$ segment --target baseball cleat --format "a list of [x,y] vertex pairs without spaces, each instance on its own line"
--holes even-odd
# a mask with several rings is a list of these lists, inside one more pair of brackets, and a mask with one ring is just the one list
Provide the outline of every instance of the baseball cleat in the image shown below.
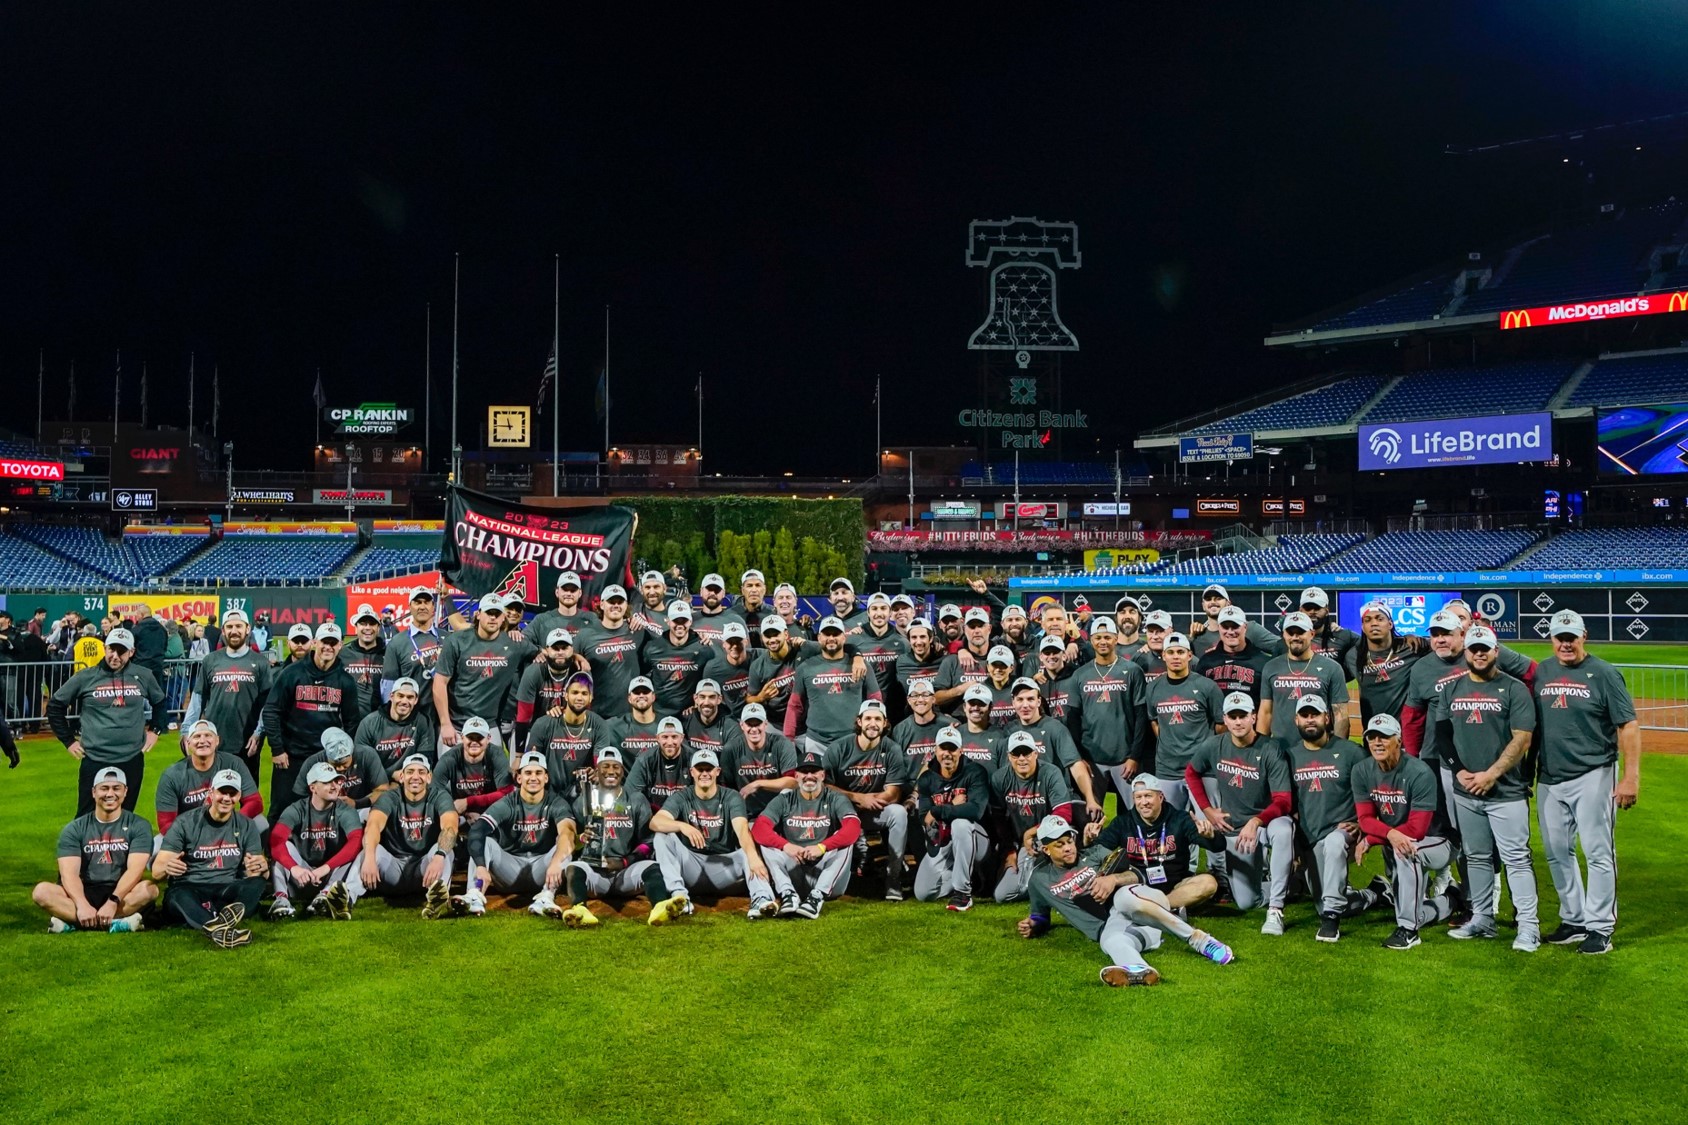
[[973,907],[973,898],[968,894],[956,891],[949,899],[945,909],[956,912],[967,912]]
[[1407,950],[1422,944],[1417,930],[1404,927],[1397,927],[1391,936],[1381,943],[1383,948],[1393,950]]
[[1334,943],[1339,941],[1341,936],[1340,918],[1335,915],[1327,915],[1322,918],[1316,936],[1316,940],[1327,943]]
[[647,921],[650,926],[661,926],[690,914],[688,898],[683,894],[678,894],[654,904]]
[[330,918],[330,910],[325,898],[326,890],[313,898],[306,906],[304,910],[305,915],[312,918]]
[[1490,939],[1497,937],[1497,932],[1494,922],[1474,917],[1460,926],[1455,927],[1449,931],[1449,937],[1458,940],[1463,940],[1479,938]]
[[245,916],[245,909],[242,903],[236,902],[223,907],[204,927],[206,933],[211,934],[236,928]]
[[811,895],[803,900],[796,908],[796,916],[810,920],[816,919],[820,916],[825,900],[823,896],[817,895]]
[[547,891],[535,896],[527,908],[529,912],[537,916],[553,919],[561,919],[564,910],[556,903],[552,894]]
[[1580,946],[1578,952],[1583,954],[1594,955],[1602,955],[1610,952],[1613,946],[1610,935],[1590,931]]
[[884,898],[886,902],[900,902],[904,900],[904,893],[899,881],[887,882]]
[[108,927],[108,933],[129,933],[141,931],[145,926],[139,913],[120,918],[114,919]]
[[1526,952],[1536,952],[1542,944],[1538,926],[1530,924],[1520,924],[1512,947],[1515,951]]
[[467,915],[478,916],[485,915],[486,903],[484,892],[474,888],[469,888],[463,895],[450,897],[450,909],[453,914],[459,916]]
[[1212,962],[1219,965],[1230,964],[1234,959],[1234,953],[1230,947],[1203,931],[1197,929],[1187,941],[1191,949]]
[[351,919],[352,904],[348,890],[344,883],[335,883],[324,891],[317,901],[325,906],[330,919],[336,921],[345,921]]
[[427,888],[421,914],[425,920],[437,920],[446,916],[452,909],[452,900],[446,880],[442,879],[436,881]]
[[778,911],[781,916],[788,917],[796,915],[799,910],[799,900],[794,891],[788,890],[780,893],[778,900]]
[[1272,936],[1282,936],[1284,932],[1284,922],[1282,909],[1278,907],[1272,907],[1267,909],[1265,918],[1260,931],[1263,935]]
[[1427,897],[1432,898],[1447,893],[1450,887],[1454,885],[1454,867],[1450,866],[1436,872],[1431,883]]
[[600,920],[588,910],[584,904],[576,904],[561,913],[561,917],[566,926],[574,929],[595,927],[601,924]]
[[1111,987],[1150,986],[1158,984],[1160,980],[1158,972],[1147,965],[1128,967],[1111,964],[1100,971],[1100,978],[1103,983]]
[[288,896],[277,896],[273,901],[266,914],[267,919],[271,921],[289,921],[295,919],[296,912]]
[[49,922],[48,932],[52,934],[60,934],[74,932],[76,927],[57,918],[52,918]]
[[207,936],[213,945],[221,949],[231,949],[247,944],[251,941],[252,935],[250,930],[229,927],[215,931],[206,930]]
[[1581,944],[1588,936],[1588,931],[1581,927],[1562,922],[1556,929],[1544,936],[1542,940],[1548,944],[1565,945]]
[[779,904],[774,898],[764,898],[751,902],[746,915],[751,921],[774,918],[779,912]]

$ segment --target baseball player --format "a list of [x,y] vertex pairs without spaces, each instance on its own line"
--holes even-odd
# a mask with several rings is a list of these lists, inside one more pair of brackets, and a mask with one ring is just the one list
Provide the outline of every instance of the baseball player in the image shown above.
[[426,757],[415,753],[400,763],[399,788],[386,791],[376,800],[365,825],[362,861],[347,882],[352,901],[379,887],[389,892],[424,891],[423,918],[441,919],[450,911],[449,886],[455,849],[459,838],[460,816],[447,792],[432,786],[432,770]]
[[1191,672],[1191,644],[1182,634],[1170,633],[1165,636],[1162,651],[1165,673],[1148,684],[1146,692],[1146,707],[1156,741],[1154,775],[1160,783],[1159,788],[1173,808],[1181,811],[1194,807],[1185,789],[1184,771],[1194,753],[1224,726],[1223,696],[1214,682]]
[[986,677],[977,686],[991,691],[990,721],[996,726],[1005,726],[1016,716],[1013,698],[1018,662],[1012,650],[1005,646],[997,645],[989,651],[986,661]]
[[917,616],[917,607],[913,598],[906,594],[897,594],[891,598],[891,616],[894,626],[906,637]]
[[[605,587],[599,598],[599,614],[596,619],[587,617],[576,626],[575,652],[586,660],[596,686],[602,690],[597,693],[598,710],[607,718],[618,719],[627,715],[629,693],[633,680],[641,676],[643,644],[647,633],[630,622],[627,593],[621,585],[612,584]],[[550,637],[549,631],[541,632],[536,618],[534,635]]]
[[[1037,642],[1029,633],[1030,620],[1023,606],[1016,604],[1004,605],[1000,612],[1000,631],[992,640],[993,647],[999,645],[1009,648],[1014,654],[1017,661],[1022,661],[1034,652]],[[978,581],[974,588],[994,600],[994,596],[989,593],[984,582]]]
[[417,681],[407,676],[401,676],[390,685],[387,702],[383,708],[372,712],[359,723],[353,735],[356,746],[374,753],[382,768],[389,775],[396,774],[400,763],[411,754],[420,753],[432,763],[437,758],[437,734],[426,712],[419,707],[420,687]]
[[839,618],[847,632],[866,621],[865,609],[858,611],[856,595],[852,582],[847,577],[837,577],[830,583],[828,596],[833,606],[833,615]]
[[[1118,631],[1117,649],[1124,653],[1129,653],[1142,644],[1143,607],[1134,596],[1127,594],[1117,599],[1112,619]],[[1091,631],[1094,640],[1094,627]]]
[[577,657],[573,647],[574,637],[567,629],[558,627],[545,634],[535,634],[544,640],[539,659],[527,665],[521,672],[516,692],[515,746],[532,748],[527,736],[535,722],[543,717],[560,717],[565,709],[567,692],[577,674],[584,673],[586,661]]
[[768,872],[751,837],[742,799],[736,791],[719,787],[720,763],[713,750],[699,750],[690,755],[692,786],[675,794],[650,820],[658,868],[645,873],[646,894],[654,904],[647,924],[659,926],[692,914],[691,889],[701,885],[723,894],[744,887],[751,899],[747,917],[754,920],[774,917],[780,909],[770,887]]
[[514,784],[503,749],[491,749],[491,739],[495,731],[485,719],[473,716],[463,720],[457,745],[442,754],[432,772],[432,784],[453,801],[456,813],[466,815],[482,811],[513,790]]
[[[559,574],[554,589],[556,608],[542,611],[536,615],[527,631],[533,638],[547,638],[558,628],[577,635],[593,618],[582,607],[583,589],[580,577],[576,572],[566,571]],[[620,591],[621,587],[606,587],[605,596],[613,588]],[[625,590],[622,601],[625,606]]]
[[258,726],[264,702],[275,675],[265,654],[249,645],[250,631],[247,615],[241,609],[230,609],[222,615],[222,647],[211,650],[200,662],[196,670],[194,687],[182,720],[184,731],[201,718],[209,719],[219,731],[228,730],[234,752],[245,759],[249,772],[256,772],[262,739]]
[[1397,635],[1390,607],[1375,599],[1364,606],[1360,616],[1363,643],[1355,649],[1356,673],[1361,705],[1361,722],[1367,724],[1373,715],[1383,714],[1399,718],[1406,704],[1412,668],[1428,650],[1421,637]]
[[[1012,686],[1014,717],[1003,726],[1004,739],[1021,732],[1030,734],[1043,758],[1066,771],[1074,789],[1084,800],[1087,815],[1092,822],[1100,822],[1104,810],[1090,767],[1081,757],[1066,725],[1059,720],[1041,715],[1042,699],[1037,682],[1021,676]],[[999,750],[999,757],[987,766],[987,774],[1004,764]]]
[[1283,742],[1294,740],[1296,727],[1296,701],[1305,694],[1319,695],[1329,705],[1335,738],[1346,740],[1348,732],[1348,673],[1331,657],[1313,650],[1313,624],[1303,612],[1291,612],[1283,618],[1284,652],[1267,662],[1263,669],[1258,718],[1260,732]]
[[1110,850],[1121,849],[1125,863],[1137,874],[1137,882],[1165,893],[1171,909],[1182,910],[1206,901],[1215,895],[1219,886],[1213,874],[1194,872],[1194,861],[1199,849],[1211,847],[1214,829],[1210,820],[1196,821],[1182,809],[1169,806],[1161,782],[1145,773],[1132,780],[1131,802],[1121,806],[1114,820],[1102,827],[1093,823],[1085,829],[1086,840],[1104,845]]
[[[1189,634],[1194,643],[1193,656],[1203,655],[1220,642],[1219,615],[1232,605],[1225,586],[1215,583],[1205,587],[1200,596],[1202,616],[1193,618]],[[1248,622],[1245,627],[1246,639],[1253,645],[1273,656],[1281,651],[1281,641],[1262,625],[1256,622]],[[1171,631],[1173,626],[1169,614],[1165,629]]]
[[939,733],[950,724],[939,716],[935,709],[935,691],[930,678],[918,677],[907,682],[905,691],[907,704],[910,713],[893,728],[890,738],[902,747],[906,758],[905,771],[909,777],[916,777],[929,761]]
[[459,728],[471,715],[489,719],[489,740],[502,751],[507,747],[500,723],[518,688],[521,675],[536,654],[537,647],[504,628],[505,599],[491,592],[480,598],[472,627],[451,633],[442,643],[431,684],[431,696],[437,720],[440,753],[459,745]]
[[937,673],[946,654],[936,642],[936,634],[930,622],[923,617],[912,620],[906,631],[908,650],[898,658],[895,675],[906,694],[915,680],[921,680],[934,685]]
[[779,792],[755,820],[751,835],[761,850],[781,915],[817,919],[826,900],[844,893],[851,875],[851,858],[861,834],[861,820],[855,808],[839,793],[827,787],[825,756],[808,752],[795,766],[796,787]]
[[908,650],[907,640],[891,622],[891,601],[885,594],[876,592],[868,597],[864,620],[850,630],[849,635],[855,647],[875,675],[882,697],[888,701],[900,701],[899,684],[896,675],[897,662]]
[[[984,681],[988,678],[987,659],[992,651],[990,614],[982,608],[976,607],[967,610],[961,621],[961,643],[941,661],[934,680],[937,707],[943,711],[953,712],[957,702],[970,685]],[[953,608],[946,606],[940,613],[940,626],[945,622],[944,611]],[[1009,650],[1009,669],[1017,663]]]
[[[1300,612],[1309,618],[1311,629],[1312,651],[1324,654],[1333,660],[1343,671],[1345,678],[1353,676],[1357,670],[1357,657],[1363,641],[1360,635],[1340,625],[1329,611],[1329,595],[1320,587],[1309,587],[1302,592],[1299,601]],[[1339,702],[1330,697],[1329,702]]]
[[668,606],[666,631],[646,639],[641,656],[643,670],[656,686],[656,710],[663,715],[677,715],[690,706],[696,685],[704,676],[704,666],[712,660],[712,651],[692,632],[693,610],[685,601],[676,599]]
[[724,626],[733,621],[743,627],[743,618],[737,611],[726,604],[726,590],[724,577],[716,572],[704,576],[699,588],[701,606],[697,609],[693,623],[693,631],[706,646],[716,650],[720,644]]
[[[1071,724],[1070,714],[1074,706],[1071,679],[1081,664],[1067,659],[1067,644],[1059,636],[1045,635],[1037,644],[1037,655],[1024,658],[1020,673],[1040,686],[1045,715],[1065,725]],[[1094,655],[1094,648],[1087,643],[1084,650],[1087,663]]]
[[661,808],[672,796],[689,785],[689,775],[684,752],[684,727],[678,718],[669,715],[657,723],[657,749],[638,758],[629,769],[626,781],[627,788],[643,796],[653,809]]
[[1298,847],[1304,849],[1303,869],[1317,874],[1320,924],[1315,940],[1331,943],[1341,940],[1341,917],[1366,910],[1387,892],[1387,883],[1380,880],[1362,891],[1352,891],[1348,883],[1349,860],[1361,840],[1350,777],[1354,766],[1365,754],[1356,743],[1332,736],[1328,702],[1321,695],[1309,693],[1294,701],[1298,739],[1287,745],[1298,835]]
[[525,745],[527,751],[539,753],[546,757],[549,782],[552,793],[572,801],[582,775],[591,768],[597,748],[611,744],[615,736],[614,724],[593,710],[594,682],[589,672],[577,671],[569,675],[561,706],[540,716],[529,731]]
[[608,743],[619,748],[626,763],[633,762],[658,748],[657,729],[660,720],[654,708],[655,700],[654,684],[648,677],[640,675],[634,677],[629,683],[622,715],[613,721],[613,727],[608,733]]
[[373,605],[365,603],[358,606],[352,615],[350,622],[355,634],[351,641],[340,648],[339,659],[361,689],[363,704],[366,711],[378,708],[382,700],[380,689],[384,671],[386,643],[381,635],[381,620]]
[[352,900],[345,884],[362,849],[364,827],[356,812],[342,800],[344,778],[331,762],[320,760],[306,766],[307,797],[288,806],[269,836],[275,897],[268,915],[271,920],[287,920],[296,916],[291,901],[295,891],[308,898],[306,913],[335,920],[350,920]]
[[165,910],[205,934],[217,948],[233,948],[249,943],[252,931],[239,928],[240,922],[255,911],[263,894],[268,868],[262,852],[261,835],[252,821],[237,810],[242,783],[235,771],[223,770],[213,779],[211,791],[203,805],[178,818],[166,834],[152,863],[153,879],[170,879],[164,899]]
[[684,717],[686,748],[689,754],[701,749],[713,750],[722,765],[722,784],[736,788],[739,784],[736,768],[744,750],[743,738],[738,724],[722,706],[724,697],[722,685],[714,679],[706,678],[699,681],[694,691],[692,707]]
[[1006,733],[1001,727],[991,721],[992,689],[985,683],[976,683],[968,687],[964,693],[962,709],[963,721],[959,728],[963,741],[962,745],[964,756],[991,771],[1004,765],[1003,749]]
[[1462,907],[1462,895],[1457,885],[1449,885],[1443,894],[1430,894],[1429,874],[1452,863],[1452,845],[1441,830],[1437,779],[1431,767],[1401,751],[1400,725],[1392,715],[1378,714],[1368,721],[1364,736],[1368,757],[1355,764],[1351,775],[1358,825],[1365,836],[1355,853],[1360,858],[1370,846],[1381,847],[1392,885],[1398,927],[1383,943],[1384,949],[1407,950],[1420,944],[1419,930],[1425,925],[1446,919]]
[[436,597],[434,589],[418,586],[411,591],[409,599],[410,621],[388,643],[382,671],[382,698],[389,698],[394,684],[399,680],[407,678],[418,684],[427,684],[434,673],[443,641],[441,633],[435,619]]
[[[133,635],[127,628],[116,627],[105,637],[106,653],[101,663],[71,676],[49,697],[48,722],[55,736],[64,744],[69,754],[80,762],[77,816],[93,812],[93,777],[106,766],[121,768],[127,779],[123,806],[132,812],[138,799],[144,770],[144,757],[165,730],[168,719],[165,693],[150,671],[132,663],[135,644]],[[72,708],[79,713],[74,726],[70,718]]]
[[[854,806],[865,825],[882,829],[887,852],[885,900],[902,902],[905,846],[907,842],[909,813],[900,798],[911,788],[906,769],[906,757],[895,743],[884,737],[886,718],[882,704],[875,699],[861,702],[855,724],[856,732],[839,739],[824,750],[828,784]],[[865,853],[865,840],[856,849]]]
[[1038,827],[1035,838],[1043,858],[1033,871],[1030,887],[1031,913],[1016,927],[1023,938],[1037,938],[1048,932],[1054,912],[1101,947],[1111,962],[1100,971],[1101,982],[1114,987],[1158,984],[1160,974],[1142,958],[1145,950],[1159,949],[1163,933],[1182,938],[1194,952],[1217,964],[1229,964],[1235,957],[1229,947],[1185,922],[1171,907],[1165,893],[1137,883],[1130,872],[1106,875],[1100,873],[1110,853],[1100,845],[1080,850],[1077,830],[1068,822],[1051,813]]
[[[1035,831],[1045,816],[1053,813],[1072,823],[1082,806],[1070,790],[1065,773],[1041,758],[1035,739],[1023,730],[1009,736],[1006,746],[1007,765],[995,771],[990,778],[994,801],[1001,822],[997,837],[1007,842],[1002,871],[993,895],[997,902],[1017,901],[1026,897],[1036,856]],[[952,727],[946,736],[959,744],[959,735]]]
[[745,624],[738,620],[730,620],[723,625],[720,637],[714,644],[710,659],[704,669],[705,678],[715,681],[720,689],[721,699],[720,708],[730,716],[736,716],[744,705],[748,690],[752,653]]
[[956,739],[943,739],[934,750],[935,767],[924,770],[916,780],[917,814],[926,842],[925,854],[915,871],[914,898],[924,902],[948,895],[947,909],[956,912],[971,910],[974,871],[989,856],[991,843],[984,823],[990,800],[990,780],[984,768],[964,757]]
[[479,917],[485,913],[487,885],[512,893],[531,895],[528,912],[541,917],[562,918],[563,910],[555,901],[555,892],[563,884],[564,868],[572,857],[560,847],[563,823],[572,817],[572,808],[564,798],[549,791],[548,764],[545,755],[530,750],[519,760],[517,788],[468,822],[469,855],[473,868],[463,895],[452,898],[453,912]]
[[371,749],[358,747],[351,736],[338,727],[331,727],[323,732],[321,740],[323,749],[305,761],[295,796],[302,799],[310,794],[308,774],[313,765],[325,763],[335,770],[342,788],[337,795],[341,802],[355,811],[361,823],[375,797],[393,785],[378,755]]
[[1223,701],[1226,734],[1216,735],[1198,748],[1186,768],[1186,788],[1199,811],[1197,815],[1214,827],[1214,842],[1223,841],[1226,874],[1234,903],[1245,912],[1264,902],[1267,912],[1260,931],[1269,936],[1283,935],[1283,913],[1294,856],[1294,825],[1291,816],[1291,783],[1288,762],[1278,742],[1260,734],[1255,725],[1255,701],[1245,692],[1233,690]]
[[158,886],[146,877],[153,844],[151,828],[144,819],[123,806],[127,780],[121,768],[105,767],[96,773],[92,788],[94,811],[76,817],[61,831],[57,846],[58,882],[37,884],[32,893],[33,902],[50,915],[49,932],[60,933],[76,930],[107,930],[114,933],[139,931],[142,927],[141,911],[158,899]]
[[183,739],[187,755],[169,765],[160,777],[154,799],[160,839],[177,817],[190,810],[202,806],[211,792],[213,779],[224,770],[231,770],[240,776],[242,788],[240,806],[241,813],[254,821],[261,833],[270,826],[262,817],[263,801],[258,786],[240,757],[221,751],[217,730],[210,720],[201,719],[185,729]]
[[1498,668],[1498,638],[1485,626],[1472,626],[1463,638],[1467,675],[1446,686],[1436,698],[1431,714],[1437,756],[1449,765],[1455,780],[1454,810],[1466,854],[1472,919],[1449,932],[1456,939],[1496,937],[1497,880],[1493,855],[1498,851],[1516,911],[1518,928],[1512,949],[1532,953],[1540,947],[1536,884],[1529,842],[1528,780],[1523,761],[1537,723],[1531,690]]
[[1143,643],[1131,656],[1132,661],[1142,670],[1147,684],[1151,685],[1167,673],[1163,653],[1166,636],[1173,635],[1171,615],[1165,611],[1155,610],[1143,616]]
[[[1129,792],[1129,782],[1146,760],[1147,735],[1146,698],[1147,683],[1141,669],[1119,653],[1117,624],[1109,617],[1098,617],[1093,622],[1090,639],[1096,656],[1073,673],[1068,686],[1073,700],[1070,724],[1076,729],[1078,746],[1084,758],[1122,797]],[[1024,827],[1027,832],[1035,828],[1035,820]]]
[[795,771],[797,756],[791,742],[770,727],[764,707],[760,704],[745,704],[739,723],[740,740],[736,752],[737,758],[734,773],[741,797],[745,800],[748,817],[753,823],[778,793],[796,787]]
[[[1535,684],[1540,750],[1536,800],[1543,847],[1560,904],[1560,925],[1544,939],[1552,944],[1579,944],[1581,953],[1599,955],[1610,951],[1616,919],[1615,809],[1633,808],[1638,796],[1642,740],[1633,700],[1618,670],[1586,650],[1586,629],[1579,614],[1563,609],[1550,622],[1554,654],[1538,666]],[[1579,842],[1588,866],[1586,886],[1575,853]]]
[[568,928],[591,928],[601,923],[586,905],[588,897],[627,899],[642,893],[645,875],[654,865],[649,837],[650,805],[640,793],[624,786],[627,773],[622,753],[614,746],[600,748],[589,784],[582,785],[570,815],[561,826],[560,851],[574,857],[566,863],[572,905],[561,914]]
[[829,744],[847,736],[860,706],[866,700],[880,701],[881,697],[875,678],[858,673],[844,648],[845,624],[835,615],[821,620],[818,629],[820,653],[797,664],[784,722],[784,733],[799,750],[824,752]]
[[655,570],[648,570],[641,576],[639,588],[640,604],[632,611],[630,622],[633,627],[644,630],[649,637],[658,637],[667,631],[668,592],[664,574]]
[[1250,641],[1247,629],[1249,623],[1245,612],[1232,604],[1222,609],[1215,620],[1218,641],[1198,657],[1194,670],[1212,681],[1226,693],[1241,690],[1258,702],[1265,668],[1274,657]]
[[330,620],[318,626],[309,656],[286,665],[278,674],[265,703],[263,727],[271,749],[270,818],[273,823],[287,806],[298,798],[294,787],[307,759],[321,748],[322,733],[331,726],[355,731],[367,711],[363,694],[350,674],[337,660],[341,637],[340,628]]

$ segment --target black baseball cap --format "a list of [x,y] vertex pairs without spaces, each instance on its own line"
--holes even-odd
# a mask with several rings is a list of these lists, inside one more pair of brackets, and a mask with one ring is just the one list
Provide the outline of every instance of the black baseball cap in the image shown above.
[[805,753],[794,769],[799,773],[808,772],[826,771],[825,756],[811,751]]

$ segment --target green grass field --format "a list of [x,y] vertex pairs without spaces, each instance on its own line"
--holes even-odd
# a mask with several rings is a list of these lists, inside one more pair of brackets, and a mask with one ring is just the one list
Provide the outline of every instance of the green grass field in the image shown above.
[[[257,924],[253,945],[224,953],[182,928],[130,935],[48,935],[28,888],[53,873],[53,840],[72,809],[73,764],[54,741],[28,740],[21,768],[0,774],[0,934],[0,1121],[326,1120],[521,1119],[554,1114],[589,1120],[1218,1120],[1627,1121],[1679,1119],[1688,1023],[1681,1015],[1683,822],[1675,813],[1688,798],[1688,758],[1648,754],[1640,807],[1620,818],[1622,920],[1612,955],[1595,959],[1549,945],[1533,956],[1511,952],[1509,941],[1453,943],[1438,926],[1408,954],[1380,949],[1394,922],[1381,912],[1349,925],[1340,945],[1316,944],[1311,906],[1292,904],[1284,938],[1260,937],[1259,918],[1219,910],[1200,921],[1237,949],[1235,964],[1214,967],[1175,944],[1152,957],[1166,979],[1158,989],[1110,990],[1097,983],[1101,951],[1064,926],[1032,943],[1012,932],[1024,906],[981,905],[959,917],[934,904],[845,901],[814,922],[748,922],[739,914],[702,915],[664,930],[614,919],[594,933],[573,932],[518,912],[434,923],[369,899],[350,923]],[[151,783],[178,751],[173,736],[154,749],[142,812],[150,812]],[[1552,882],[1538,860],[1544,921],[1555,924]]]

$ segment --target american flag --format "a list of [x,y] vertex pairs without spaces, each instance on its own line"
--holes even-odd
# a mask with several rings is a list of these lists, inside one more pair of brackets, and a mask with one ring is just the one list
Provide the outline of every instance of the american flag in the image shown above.
[[548,391],[557,378],[558,369],[557,350],[556,343],[554,342],[545,366],[538,392],[537,408],[542,411],[545,404]]

